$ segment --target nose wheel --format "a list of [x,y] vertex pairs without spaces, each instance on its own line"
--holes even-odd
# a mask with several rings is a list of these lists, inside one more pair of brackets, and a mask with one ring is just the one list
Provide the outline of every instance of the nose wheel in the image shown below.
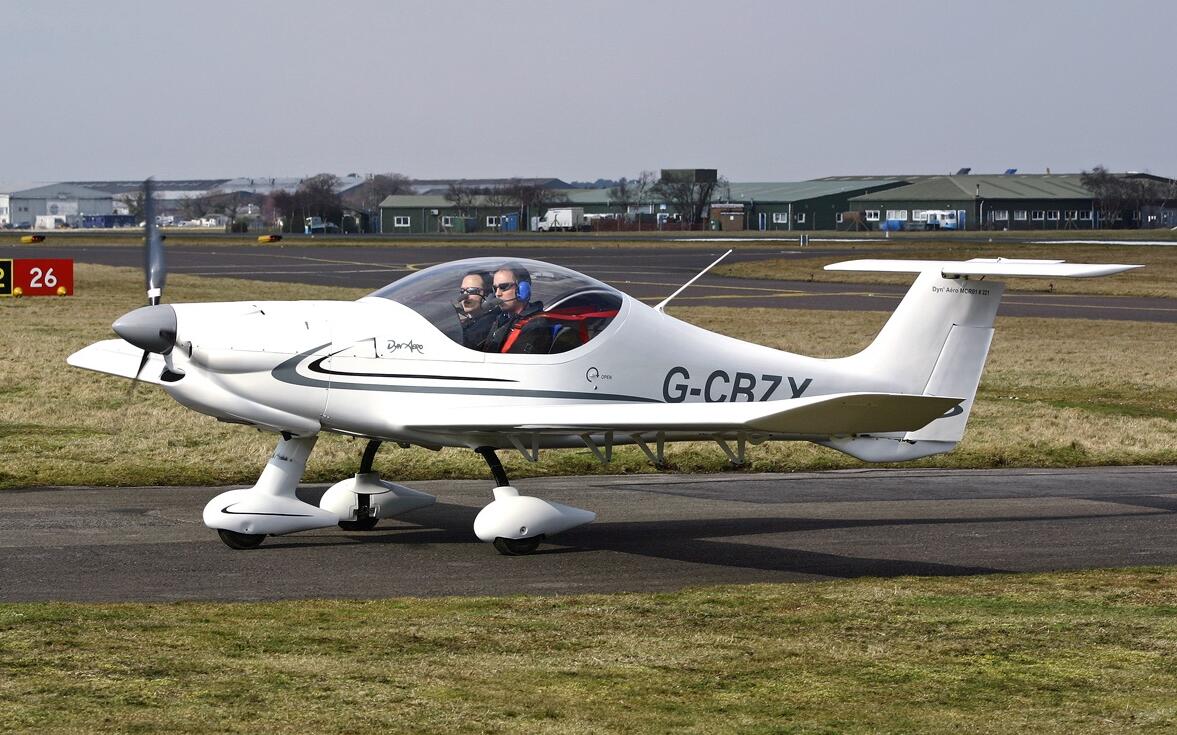
[[218,529],[218,534],[222,541],[229,547],[236,550],[244,550],[258,547],[265,540],[265,534],[253,534],[243,533],[225,529]]
[[533,554],[545,536],[541,535],[529,538],[519,539],[513,539],[502,537],[496,538],[493,543],[494,548],[502,555],[509,556],[517,556]]
[[533,554],[547,537],[593,521],[596,516],[593,512],[520,494],[516,488],[510,486],[508,477],[492,447],[484,446],[474,450],[486,460],[497,484],[493,491],[495,500],[481,510],[474,520],[474,533],[480,540],[492,543],[498,553],[505,556],[519,556]]

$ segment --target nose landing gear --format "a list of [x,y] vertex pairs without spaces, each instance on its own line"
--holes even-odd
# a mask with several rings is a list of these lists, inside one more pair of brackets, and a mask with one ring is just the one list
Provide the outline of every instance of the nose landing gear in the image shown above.
[[492,543],[500,554],[508,556],[531,555],[548,536],[591,522],[597,517],[593,512],[528,496],[523,496],[512,486],[493,448],[484,446],[475,450],[488,464],[497,484],[493,491],[495,500],[480,511],[474,522],[474,530],[479,539]]

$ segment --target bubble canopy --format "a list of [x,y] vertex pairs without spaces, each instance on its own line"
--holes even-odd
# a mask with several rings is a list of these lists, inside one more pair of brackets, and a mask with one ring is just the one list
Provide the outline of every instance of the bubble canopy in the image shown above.
[[[496,312],[502,303],[495,295],[492,284],[504,280],[495,278],[495,273],[504,269],[530,276],[529,305],[541,309],[534,319],[543,318],[549,323],[554,337],[564,330],[570,332],[567,339],[554,338],[549,352],[560,352],[572,349],[595,336],[609,324],[625,298],[622,293],[603,283],[573,270],[540,261],[517,258],[492,257],[464,259],[437,265],[409,275],[374,292],[368,296],[390,299],[414,310],[455,342],[462,343],[462,327],[459,319],[464,295],[462,289],[463,280],[471,274],[481,275],[486,286],[485,310]],[[571,334],[573,330],[580,335],[579,341]]]

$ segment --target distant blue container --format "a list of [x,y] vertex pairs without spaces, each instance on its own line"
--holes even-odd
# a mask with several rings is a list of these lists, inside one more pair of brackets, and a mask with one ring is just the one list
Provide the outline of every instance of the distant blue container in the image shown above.
[[902,231],[905,223],[901,220],[886,220],[881,224],[880,229],[884,231]]
[[500,221],[500,227],[501,231],[510,232],[515,232],[519,230],[519,213],[511,213],[503,215]]

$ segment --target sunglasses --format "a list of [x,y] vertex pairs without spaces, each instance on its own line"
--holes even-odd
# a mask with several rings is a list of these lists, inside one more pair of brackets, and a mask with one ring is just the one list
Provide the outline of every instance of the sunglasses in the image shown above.
[[476,287],[459,288],[459,293],[465,296],[485,296],[485,292],[482,288]]
[[506,291],[515,288],[517,285],[517,283],[508,283],[494,284],[494,288],[496,292]]

